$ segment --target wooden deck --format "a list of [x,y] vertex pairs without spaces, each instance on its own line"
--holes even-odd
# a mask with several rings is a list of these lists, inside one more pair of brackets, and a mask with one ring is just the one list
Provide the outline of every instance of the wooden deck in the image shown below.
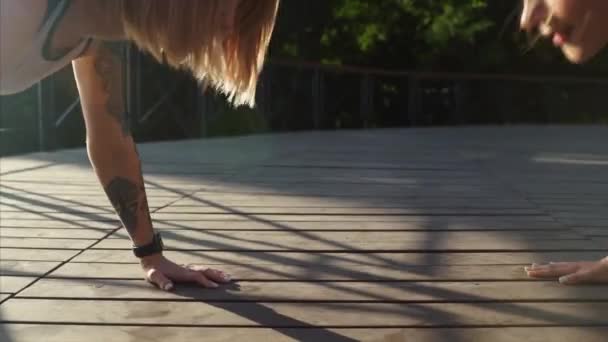
[[564,287],[553,281],[532,281],[524,276],[523,266],[532,262],[598,258],[608,254],[608,127],[489,127],[282,134],[140,145],[150,203],[156,228],[164,233],[168,256],[180,263],[201,263],[228,270],[237,281],[214,291],[182,285],[173,293],[164,293],[148,285],[129,249],[130,244],[94,176],[82,149],[1,159],[0,247],[0,342],[43,341],[449,341],[606,341],[608,337],[608,286]]

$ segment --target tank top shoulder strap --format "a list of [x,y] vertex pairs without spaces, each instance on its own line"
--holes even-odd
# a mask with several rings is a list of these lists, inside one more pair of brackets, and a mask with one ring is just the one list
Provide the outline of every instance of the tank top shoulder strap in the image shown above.
[[88,46],[92,39],[82,39],[80,43],[73,48],[66,50],[54,56],[51,50],[51,45],[54,34],[61,21],[71,4],[72,0],[47,0],[47,10],[39,32],[43,40],[41,54],[44,59],[51,62],[58,61],[69,55],[72,51],[80,46]]
[[47,0],[47,7],[46,11],[45,16],[41,24],[41,30],[44,26],[49,20],[53,14],[59,6],[63,0]]

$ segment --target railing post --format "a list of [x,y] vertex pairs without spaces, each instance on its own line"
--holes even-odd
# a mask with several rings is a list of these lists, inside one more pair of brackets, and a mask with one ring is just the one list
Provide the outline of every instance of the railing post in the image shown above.
[[200,134],[202,139],[208,136],[208,122],[207,117],[208,119],[209,105],[209,96],[206,90],[204,93],[201,88],[201,85],[197,85],[197,97],[196,95],[197,103],[197,111],[200,116]]
[[54,137],[55,132],[54,127],[55,102],[54,95],[54,77],[50,77],[37,83],[38,124],[38,147],[40,152],[49,151],[55,148]]
[[414,75],[410,75],[408,79],[408,118],[411,126],[415,126],[417,123],[417,119],[420,114],[421,108],[421,96],[419,84],[419,79]]
[[313,72],[312,85],[312,103],[313,111],[312,109],[313,117],[313,123],[314,129],[319,129],[320,127],[321,116],[323,115],[324,107],[324,97],[323,80],[323,76],[321,72],[318,68],[315,68]]
[[463,79],[454,81],[453,92],[453,104],[455,108],[454,113],[455,118],[453,123],[462,125],[467,122],[466,114],[464,108],[466,102],[467,92],[470,83]]
[[39,81],[37,85],[37,114],[38,144],[38,149],[40,152],[45,151],[46,147],[46,139],[44,119],[45,113],[44,106],[42,81]]
[[259,89],[258,87],[260,103],[256,105],[261,114],[270,129],[270,124],[272,112],[272,94],[271,96],[272,76],[271,65],[266,66],[260,76]]
[[142,54],[137,51],[136,53],[135,74],[135,101],[134,116],[139,123],[142,113],[142,88],[141,90],[142,84]]
[[360,88],[360,115],[363,120],[363,127],[368,129],[370,117],[373,116],[374,107],[373,98],[373,80],[371,74],[366,74],[362,76]]

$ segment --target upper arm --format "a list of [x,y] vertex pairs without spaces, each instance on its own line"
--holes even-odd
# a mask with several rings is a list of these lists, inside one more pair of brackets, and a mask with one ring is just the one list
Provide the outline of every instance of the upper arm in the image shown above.
[[85,53],[72,62],[75,78],[77,83],[88,133],[99,130],[103,131],[120,129],[125,136],[130,135],[126,102],[126,61],[124,49],[120,43],[95,42]]

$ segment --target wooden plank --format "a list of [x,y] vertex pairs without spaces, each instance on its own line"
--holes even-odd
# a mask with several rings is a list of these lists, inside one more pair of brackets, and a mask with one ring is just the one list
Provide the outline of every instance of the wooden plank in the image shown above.
[[9,248],[0,248],[0,259],[3,260],[35,261],[64,261],[75,255],[79,251],[73,250],[42,249],[31,249]]
[[515,218],[520,221],[526,222],[525,217],[531,222],[545,222],[553,220],[550,216],[534,216],[500,215],[502,214],[484,216],[466,215],[459,216],[458,214],[450,215],[401,215],[390,216],[382,215],[292,215],[284,214],[268,215],[270,214],[249,215],[239,212],[231,214],[183,214],[161,213],[152,213],[152,218],[156,220],[172,221],[181,222],[202,221],[209,220],[213,221],[222,220],[261,220],[269,222],[278,221],[287,221],[296,222],[300,221],[331,222],[351,222],[355,221],[382,222],[409,222],[413,219],[430,221],[436,218],[440,220],[455,217],[470,218],[492,218],[496,219],[501,218],[508,220]]
[[353,170],[345,172],[312,172],[308,174],[299,174],[294,172],[279,174],[274,170],[270,171],[266,170],[264,174],[253,174],[249,173],[237,174],[230,178],[231,181],[247,183],[284,184],[314,183],[315,184],[344,184],[385,185],[389,184],[425,187],[456,186],[475,186],[485,188],[489,188],[497,186],[496,182],[490,178],[483,175],[471,173],[446,172],[406,173],[381,174],[377,172],[373,173],[357,170]]
[[[541,205],[553,206],[554,205],[559,206],[563,205],[566,206],[581,206],[583,207],[589,205],[598,205],[597,199],[593,198],[580,198],[580,201],[574,202],[568,200],[563,198],[555,198],[548,196],[537,195],[533,195],[533,197],[530,201],[536,204]],[[577,176],[572,176],[574,177],[569,178],[570,181],[575,181]],[[600,204],[603,202],[599,202]]]
[[0,292],[7,293],[14,293],[19,291],[25,287],[33,282],[37,278],[31,277],[14,276],[10,276],[0,275]]
[[4,216],[0,222],[0,227],[7,228],[18,228],[22,227],[27,228],[38,228],[36,229],[53,228],[68,229],[73,228],[77,229],[84,228],[98,230],[111,230],[120,226],[120,222],[116,219],[111,219],[103,221],[81,220],[73,220],[69,221],[57,219],[36,219],[32,220],[16,218],[17,219],[5,219]]
[[21,204],[9,205],[0,205],[0,212],[7,213],[18,212],[22,212],[26,211],[44,214],[54,214],[59,213],[74,214],[78,213],[85,214],[93,214],[114,213],[113,209],[109,207],[99,207],[87,206],[83,204],[65,203],[64,204],[42,205]]
[[[232,275],[235,280],[251,281],[262,280],[341,281],[345,280],[356,281],[472,281],[480,280],[489,281],[498,281],[531,280],[527,276],[522,265],[430,266],[396,265],[389,265],[384,267],[352,264],[340,265],[319,264],[313,267],[309,264],[283,264],[253,265],[217,264],[213,267],[223,270]],[[143,276],[141,268],[138,264],[90,263],[67,263],[49,275],[50,277],[59,278],[115,278],[140,280]]]
[[334,196],[339,199],[343,198],[358,199],[363,200],[369,198],[383,199],[400,198],[405,194],[424,200],[434,200],[469,199],[472,201],[504,199],[512,200],[521,199],[519,194],[504,193],[496,195],[503,190],[481,190],[475,191],[471,189],[453,189],[449,190],[441,189],[436,189],[432,191],[429,189],[403,188],[387,186],[385,187],[375,187],[347,184],[339,186],[331,186],[331,184],[318,185],[310,184],[286,184],[282,185],[272,184],[252,184],[242,185],[237,188],[205,189],[207,192],[196,195],[204,200],[208,193],[214,193],[218,192],[223,193],[247,195],[251,196],[280,195],[308,196],[321,197],[330,197]]
[[608,236],[598,236],[596,237],[592,237],[592,241],[595,241],[593,242],[598,243],[605,246],[608,244]]
[[[75,194],[56,194],[51,197],[43,195],[21,194],[19,195],[18,199],[9,198],[0,192],[0,199],[3,204],[22,205],[29,202],[41,202],[53,206],[68,206],[76,204],[79,204],[83,206],[92,206],[107,209],[111,209],[111,205],[109,205],[109,201],[106,195]],[[175,201],[182,196],[175,195],[173,196],[148,196],[149,206],[156,207],[168,204]]]
[[[268,168],[286,168],[317,169],[339,168],[342,169],[377,169],[419,171],[421,170],[428,171],[469,172],[478,172],[479,169],[463,161],[455,162],[447,162],[447,158],[437,158],[431,161],[414,160],[414,152],[408,155],[408,160],[399,160],[397,155],[393,158],[382,160],[378,158],[371,160],[360,158],[345,158],[340,154],[331,155],[324,158],[317,157],[324,152],[321,148],[317,151],[309,151],[300,154],[295,158],[286,158],[284,155],[279,158],[272,160],[267,160],[262,163],[254,164],[261,167]],[[377,151],[376,158],[385,151],[385,150]]]
[[458,170],[446,169],[440,170],[374,169],[356,168],[306,167],[283,167],[261,166],[254,166],[249,169],[247,173],[235,173],[235,179],[242,180],[253,178],[289,178],[304,179],[320,177],[342,177],[346,178],[357,177],[371,181],[380,179],[405,178],[411,178],[415,179],[424,178],[437,179],[437,176],[444,176],[437,181],[446,180],[449,178],[464,179],[469,179],[472,181],[479,181],[479,177],[483,174],[477,170]]
[[[73,186],[67,184],[60,186],[41,186],[37,184],[25,185],[23,183],[18,187],[10,188],[3,186],[2,192],[16,196],[29,195],[27,194],[42,196],[49,196],[76,195],[87,195],[104,197],[105,193],[100,185],[83,187],[79,185]],[[173,191],[163,190],[159,190],[153,188],[145,191],[151,197],[159,196],[177,198],[181,197],[181,195],[177,194]],[[197,187],[198,188],[202,188],[202,185]],[[179,191],[179,188],[174,190]]]
[[[95,195],[103,197],[104,193],[103,189],[99,183],[89,181],[97,177],[93,176],[78,177],[73,180],[64,180],[56,179],[52,181],[45,180],[41,182],[33,182],[15,178],[8,182],[3,182],[3,192],[6,194],[21,195],[19,194],[46,196],[50,195],[75,194],[81,193]],[[180,197],[176,192],[192,192],[201,190],[209,181],[202,178],[196,178],[189,182],[173,182],[169,179],[165,178],[162,187],[146,185],[146,191],[155,196],[175,196]],[[37,177],[44,178],[49,176],[44,173],[40,173]],[[30,175],[31,178],[36,176]],[[73,174],[71,176],[77,176]]]
[[608,219],[602,219],[586,218],[583,217],[579,218],[572,218],[568,219],[564,218],[556,218],[555,220],[563,225],[575,228],[582,227],[604,227],[608,226]]
[[[395,201],[386,199],[382,201],[378,200],[374,201],[368,201],[366,200],[357,202],[345,200],[340,201],[336,200],[331,201],[322,199],[312,200],[302,200],[292,199],[265,201],[262,197],[258,200],[253,196],[247,200],[219,200],[207,199],[200,201],[191,201],[187,203],[176,202],[165,208],[167,212],[198,212],[198,209],[211,206],[224,207],[229,207],[232,209],[243,209],[251,211],[259,209],[268,210],[273,208],[278,209],[292,209],[290,208],[312,210],[317,208],[328,209],[359,209],[366,210],[371,209],[375,210],[386,209],[395,210],[399,209],[418,210],[425,210],[438,209],[444,211],[449,210],[453,211],[461,209],[472,210],[478,209],[483,210],[525,210],[534,209],[537,207],[531,207],[529,203],[522,203],[494,201],[476,202],[469,200],[447,200],[440,203],[436,201]],[[7,206],[7,210],[12,208]]]
[[[168,241],[172,239],[210,239],[223,237],[236,240],[239,236],[245,240],[253,241],[253,238],[258,237],[262,240],[279,242],[293,238],[304,238],[310,240],[347,242],[376,240],[378,242],[388,242],[398,239],[404,241],[439,241],[443,239],[466,240],[481,241],[510,239],[524,241],[543,239],[548,241],[571,240],[584,240],[578,233],[571,230],[560,230],[552,231],[550,235],[544,231],[523,231],[519,232],[509,231],[417,231],[340,231],[292,231],[288,229],[273,231],[226,231],[222,232],[184,229],[178,230],[165,229],[162,236],[167,236]],[[128,233],[121,229],[110,235],[107,240],[122,239],[129,239]]]
[[51,167],[55,163],[42,159],[33,159],[25,157],[17,156],[13,156],[11,157],[4,157],[0,158],[0,173],[2,173],[2,177],[3,179],[8,176],[8,174],[32,169],[41,168]]
[[543,212],[532,208],[515,208],[511,209],[505,208],[443,208],[439,207],[423,208],[357,208],[297,207],[289,207],[285,208],[275,207],[248,207],[242,206],[218,207],[206,206],[176,207],[170,206],[157,211],[157,217],[162,217],[162,214],[182,214],[188,218],[208,214],[227,213],[236,212],[252,214],[275,214],[306,215],[464,215],[543,215]]
[[171,324],[187,326],[228,326],[309,327],[313,326],[350,327],[373,326],[390,327],[403,327],[488,326],[563,325],[608,325],[608,303],[441,303],[404,305],[400,304],[366,303],[290,303],[166,302],[162,304],[146,301],[114,301],[19,299],[11,299],[2,305],[2,318],[4,322],[102,323],[109,324]]
[[560,212],[554,212],[550,214],[558,220],[564,219],[565,220],[575,220],[579,219],[590,220],[604,220],[608,221],[608,216],[605,211],[606,208],[603,208],[603,210],[594,213],[590,213]]
[[604,342],[608,332],[608,328],[600,327],[544,327],[522,328],[505,327],[497,328],[436,328],[430,329],[420,328],[364,329],[306,328],[302,329],[286,328],[273,329],[269,328],[206,328],[192,327],[188,328],[144,326],[93,326],[59,325],[1,324],[0,330],[7,334],[7,341],[40,341],[53,342],[80,341],[85,335],[88,342],[119,342],[152,341],[156,339],[171,339],[175,341],[199,341],[203,335],[206,342],[244,341],[262,341],[283,342],[306,341],[343,342],[365,341],[370,342],[401,342],[476,341],[511,342],[569,342],[573,341],[596,342]]
[[[273,176],[271,171],[266,175],[250,175],[249,171],[235,174],[219,182],[210,182],[203,177],[190,178],[190,184],[200,184],[204,186],[192,190],[199,192],[228,190],[237,191],[235,184],[245,184],[244,190],[249,190],[256,186],[263,188],[283,189],[288,186],[294,186],[300,188],[305,185],[309,185],[318,188],[322,186],[336,187],[360,186],[368,188],[385,189],[391,186],[410,191],[402,191],[401,196],[411,195],[411,191],[418,191],[422,189],[433,191],[448,191],[452,192],[456,189],[469,190],[480,193],[495,189],[509,190],[489,175],[470,173],[466,174],[448,171],[440,173],[436,172],[414,173],[403,173],[385,177],[379,177],[361,170],[347,169],[344,174],[335,173],[329,174],[311,173],[304,176],[293,173]],[[511,194],[513,192],[505,192]]]
[[535,205],[557,211],[562,210],[584,210],[590,208],[594,209],[596,208],[600,208],[604,206],[601,201],[598,204],[597,200],[587,200],[581,199],[575,202],[569,201],[570,200],[558,199],[554,200],[548,199],[542,199],[538,200],[530,201]]
[[526,192],[525,189],[522,189],[522,193],[526,195],[528,199],[534,202],[537,201],[545,201],[543,200],[557,201],[572,202],[577,200],[582,197],[585,201],[594,200],[598,202],[605,200],[605,196],[602,196],[602,194],[584,193],[565,193],[561,194],[557,193],[544,193],[546,192],[538,193]]
[[308,199],[312,198],[339,201],[355,201],[367,203],[388,202],[393,200],[397,203],[413,203],[411,202],[422,203],[437,204],[441,202],[448,203],[460,203],[468,200],[470,202],[485,202],[483,201],[503,203],[506,201],[524,203],[521,196],[510,194],[503,194],[499,197],[495,192],[479,193],[466,193],[438,192],[414,193],[410,191],[384,193],[380,191],[374,192],[368,191],[361,193],[356,193],[344,191],[337,191],[344,189],[339,189],[331,191],[324,191],[321,189],[311,189],[307,191],[296,189],[292,189],[292,191],[279,189],[273,191],[271,188],[261,187],[244,188],[224,189],[215,190],[206,188],[202,191],[183,197],[178,201],[185,201],[192,200],[192,205],[207,201],[219,202],[242,198],[249,199],[258,197],[262,199],[267,198],[273,198],[290,197],[293,199]]
[[56,238],[63,238],[67,239],[71,238],[88,239],[101,239],[110,232],[107,230],[99,230],[87,228],[75,229],[71,229],[25,228],[0,228],[0,236],[4,238]]
[[[427,215],[405,216],[386,216],[334,215],[330,216],[310,215],[256,215],[252,218],[274,222],[350,222],[356,224],[370,224],[386,222],[397,223],[415,223],[431,225],[447,225],[454,224],[461,225],[497,227],[510,227],[524,229],[530,227],[545,228],[559,226],[564,227],[548,216],[461,216],[447,215],[439,216]],[[111,229],[116,228],[120,224],[116,217],[105,216],[98,219],[89,219],[81,217],[77,219],[67,220],[54,214],[37,213],[34,218],[30,215],[19,216],[11,219],[3,217],[0,226],[9,228],[16,227],[49,228],[80,228]],[[244,215],[224,215],[220,214],[206,215],[198,215],[198,219],[194,220],[183,214],[164,214],[165,216],[172,215],[165,221],[180,221],[192,223],[197,221],[204,222],[217,222],[226,221],[233,222],[246,221],[255,224],[251,217]],[[157,215],[153,213],[155,219],[160,220]],[[156,224],[163,224],[162,220]]]
[[[259,265],[274,264],[305,264],[311,267],[317,264],[343,265],[348,264],[385,266],[391,265],[526,265],[534,262],[539,263],[569,260],[595,260],[605,256],[606,251],[590,252],[501,252],[475,253],[470,252],[458,253],[370,253],[343,252],[335,253],[313,252],[231,252],[211,251],[207,252],[195,251],[164,251],[164,255],[176,262],[182,264],[198,263],[207,265],[224,264],[246,265],[251,264]],[[130,250],[86,250],[75,258],[72,262],[138,263]]]
[[[322,250],[365,250],[380,251],[384,250],[413,251],[463,251],[486,250],[507,251],[520,250],[524,251],[535,250],[581,250],[598,249],[603,247],[593,241],[583,239],[576,234],[562,232],[551,234],[550,240],[545,233],[521,232],[513,233],[489,232],[343,232],[263,232],[214,232],[183,230],[177,231],[164,230],[163,240],[168,249],[191,250]],[[118,232],[111,238],[105,239],[92,248],[96,249],[128,249],[128,238],[124,232]]]
[[443,207],[484,208],[531,208],[531,203],[522,199],[516,199],[486,198],[485,201],[471,201],[470,199],[448,198],[441,201],[417,198],[418,197],[404,197],[384,198],[380,197],[360,198],[343,198],[336,196],[324,197],[277,195],[257,196],[253,196],[234,194],[208,194],[198,198],[193,196],[184,198],[172,204],[172,207],[194,207],[204,205],[209,202],[233,206],[277,206],[281,207],[304,206],[345,207],[428,207],[436,206]]
[[84,249],[93,244],[97,240],[87,239],[60,239],[38,238],[20,238],[2,237],[2,247],[7,248],[44,248],[67,249]]
[[556,204],[538,203],[536,204],[552,211],[556,213],[587,213],[602,212],[607,207],[602,203],[584,202],[580,203],[579,202],[568,204],[567,203],[561,204]]
[[71,221],[72,220],[116,220],[116,213],[102,213],[98,214],[80,213],[49,213],[27,212],[20,211],[18,212],[11,212],[3,213],[3,219],[19,219],[34,220],[38,219]]
[[[424,196],[418,193],[404,192],[397,194],[391,194],[377,193],[377,196],[370,196],[356,197],[348,193],[337,193],[321,196],[312,194],[281,192],[268,192],[267,189],[260,189],[256,192],[252,192],[253,188],[239,188],[228,184],[228,188],[224,189],[213,187],[205,187],[181,199],[180,203],[190,204],[193,205],[200,202],[200,200],[225,201],[230,201],[239,200],[251,202],[254,196],[258,196],[263,201],[279,201],[284,198],[290,201],[316,200],[337,201],[369,202],[373,203],[378,202],[385,202],[390,199],[397,203],[425,201],[429,201],[432,193],[428,193]],[[530,203],[521,197],[515,196],[499,196],[495,193],[491,194],[479,195],[478,199],[486,199],[502,202],[506,202],[516,201],[520,203]],[[462,202],[465,198],[454,196],[446,197],[446,201],[455,201]],[[547,200],[551,200],[551,198],[539,198],[539,201]],[[560,203],[566,203],[565,199],[558,199]],[[239,189],[247,189],[247,191],[239,191]]]
[[46,279],[42,279],[21,293],[17,297],[37,298],[88,299],[137,299],[187,301],[195,300],[210,301],[268,302],[283,301],[342,301],[405,302],[409,303],[422,302],[470,302],[493,301],[608,301],[608,286],[600,286],[583,288],[563,286],[556,282],[384,282],[240,282],[222,286],[218,291],[207,291],[195,286],[179,286],[175,292],[161,291],[144,281],[124,280]]
[[[76,194],[98,196],[102,196],[104,195],[102,187],[72,185],[71,187],[68,183],[65,187],[57,186],[41,186],[37,184],[32,184],[30,185],[23,183],[16,186],[9,185],[11,186],[3,185],[2,194],[9,198],[22,197],[20,196],[32,195],[44,197],[54,197],[66,194]],[[40,176],[45,177],[45,174]]]
[[[277,179],[262,177],[251,177],[241,182],[235,181],[235,183],[242,184],[246,184],[246,188],[254,186],[265,186],[270,188],[279,189],[291,186],[302,189],[306,186],[311,186],[315,188],[320,188],[327,185],[332,188],[347,188],[353,185],[357,185],[355,191],[362,190],[358,187],[369,189],[389,190],[393,187],[403,191],[402,194],[409,190],[419,192],[421,189],[433,191],[447,191],[451,192],[464,191],[472,193],[482,193],[497,189],[508,190],[499,183],[486,181],[455,180],[449,181],[443,181],[436,179],[432,181],[425,181],[424,179],[408,180],[403,178],[383,181],[379,180],[375,182],[360,180],[329,179],[325,180],[317,178],[298,178],[296,177]],[[207,190],[234,189],[234,185],[230,182],[204,182],[200,188]]]
[[[32,184],[49,185],[60,186],[64,184],[75,186],[75,185],[88,186],[99,186],[99,182],[95,179],[91,179],[89,175],[82,177],[72,172],[70,172],[65,175],[49,178],[32,179],[30,174],[26,174],[10,175],[1,179],[0,184],[7,186],[10,185],[14,188],[17,188],[21,185],[27,186]],[[41,175],[46,175],[46,172],[40,172]]]
[[[401,216],[397,217],[385,216],[340,216],[336,215],[330,216],[289,216],[281,218],[274,217],[270,220],[260,219],[260,216],[233,215],[227,219],[217,219],[218,215],[209,215],[200,220],[180,220],[179,215],[171,221],[181,223],[196,224],[196,221],[214,223],[224,222],[233,223],[244,222],[252,224],[260,223],[268,225],[273,224],[304,224],[308,222],[316,224],[324,222],[334,222],[338,225],[342,222],[342,224],[367,225],[375,224],[384,225],[407,224],[425,224],[432,227],[433,224],[442,225],[456,224],[469,225],[473,227],[480,226],[511,227],[515,228],[519,226],[521,229],[532,228],[566,227],[565,225],[557,223],[555,220],[548,216],[427,216]],[[157,220],[155,224],[165,224],[169,221],[161,221]]]
[[608,225],[605,227],[583,227],[573,228],[573,230],[582,235],[589,236],[600,237],[604,237],[608,236]]
[[0,274],[10,276],[40,276],[45,274],[60,264],[60,262],[32,261],[20,261],[0,260]]
[[231,230],[353,230],[415,230],[420,231],[443,230],[483,230],[548,231],[554,232],[561,231],[571,231],[566,227],[555,222],[511,220],[507,218],[480,219],[471,218],[467,220],[463,219],[444,219],[439,217],[424,219],[416,219],[391,222],[357,221],[333,221],[329,224],[325,221],[282,221],[274,220],[270,221],[256,220],[216,220],[192,221],[178,221],[168,220],[164,221],[156,220],[154,224],[155,228],[164,229]]
[[[530,204],[530,201],[520,196],[503,194],[500,196],[495,193],[473,194],[437,193],[413,193],[409,191],[398,193],[378,193],[355,194],[347,192],[319,193],[288,191],[273,191],[263,188],[240,188],[236,188],[217,190],[207,188],[179,199],[176,203],[180,203],[192,205],[200,204],[206,201],[220,202],[227,201],[246,201],[250,203],[258,197],[263,203],[268,201],[273,202],[279,201],[284,198],[289,202],[316,201],[322,201],[361,203],[419,203],[432,204],[469,202],[469,204],[478,202]],[[568,199],[562,199],[565,203]]]
[[[362,196],[369,197],[381,197],[383,198],[403,196],[404,193],[421,198],[466,198],[477,199],[480,197],[489,198],[498,198],[496,194],[496,189],[477,189],[473,187],[467,188],[459,188],[455,187],[448,189],[422,189],[414,187],[394,186],[390,185],[380,186],[367,186],[346,184],[334,186],[330,184],[319,185],[309,184],[261,184],[247,183],[249,184],[230,187],[205,187],[205,190],[211,192],[224,192],[244,194],[275,194],[279,195],[291,194],[305,196],[331,196],[337,194],[341,196],[358,197]],[[503,193],[501,198],[522,198],[514,193]],[[205,194],[197,194],[204,199]],[[568,198],[573,198],[570,194]]]
[[[313,164],[308,167],[283,167],[261,166],[254,165],[245,172],[234,172],[232,179],[240,181],[255,180],[259,179],[264,180],[276,180],[293,179],[297,180],[318,179],[324,181],[342,180],[343,181],[360,181],[368,183],[373,183],[387,181],[391,181],[395,178],[401,178],[413,182],[418,179],[421,179],[438,182],[448,182],[452,179],[456,180],[465,179],[471,182],[482,182],[486,179],[479,177],[483,174],[478,170],[452,168],[432,169],[365,168],[352,168],[347,166],[342,168],[320,167],[315,167]],[[454,177],[446,177],[452,175]]]
[[544,195],[551,194],[585,194],[589,193],[594,194],[599,194],[608,190],[608,184],[597,182],[580,182],[571,184],[565,183],[553,182],[541,184],[529,183],[522,182],[517,185],[522,189],[526,189],[526,192],[535,193],[540,193]]
[[[452,158],[438,158],[432,163],[425,159],[424,161],[419,158],[414,159],[415,151],[410,150],[408,154],[407,160],[403,160],[402,156],[397,153],[393,153],[390,158],[382,161],[378,158],[374,160],[340,159],[330,160],[323,163],[314,163],[298,162],[297,158],[287,158],[283,155],[276,158],[255,163],[251,166],[263,170],[276,170],[280,169],[291,170],[329,170],[333,169],[340,170],[368,170],[372,171],[383,170],[390,172],[437,172],[441,171],[478,173],[480,169]],[[324,153],[325,151],[322,146],[313,151],[292,145],[291,148],[297,149],[300,153],[297,157],[301,156],[310,158],[317,154],[317,152]],[[375,156],[378,156],[393,146],[383,146],[387,148],[378,149]],[[313,139],[307,139],[309,144],[307,147],[315,145]],[[378,141],[375,141],[376,144],[368,144],[368,146],[377,146]],[[375,134],[378,139],[383,134]],[[283,142],[289,145],[289,140]],[[403,151],[404,146],[398,146]],[[313,152],[312,156],[309,152]]]
[[[481,199],[486,201],[473,202],[469,199],[455,198],[447,198],[440,202],[426,198],[422,198],[415,196],[406,196],[385,198],[381,196],[359,198],[335,195],[322,197],[312,196],[268,195],[257,195],[208,193],[204,195],[188,196],[175,202],[173,206],[195,206],[203,204],[207,201],[229,205],[246,206],[318,206],[335,207],[354,206],[359,207],[363,206],[374,207],[397,207],[452,206],[470,208],[495,208],[500,207],[533,208],[533,204],[523,198],[500,198],[493,196]],[[573,206],[573,208],[581,208],[584,206]]]
[[302,187],[308,185],[315,187],[326,186],[337,188],[345,188],[349,186],[385,189],[391,186],[398,187],[405,191],[411,190],[416,191],[422,188],[432,191],[443,191],[456,192],[457,190],[468,191],[474,193],[482,193],[492,191],[497,192],[501,189],[501,185],[495,182],[478,180],[473,181],[469,179],[450,179],[442,181],[438,179],[419,178],[419,179],[396,178],[388,179],[379,179],[371,182],[369,178],[359,177],[282,177],[278,178],[266,177],[237,177],[228,179],[231,181],[261,187],[280,188],[284,188],[288,186]]

